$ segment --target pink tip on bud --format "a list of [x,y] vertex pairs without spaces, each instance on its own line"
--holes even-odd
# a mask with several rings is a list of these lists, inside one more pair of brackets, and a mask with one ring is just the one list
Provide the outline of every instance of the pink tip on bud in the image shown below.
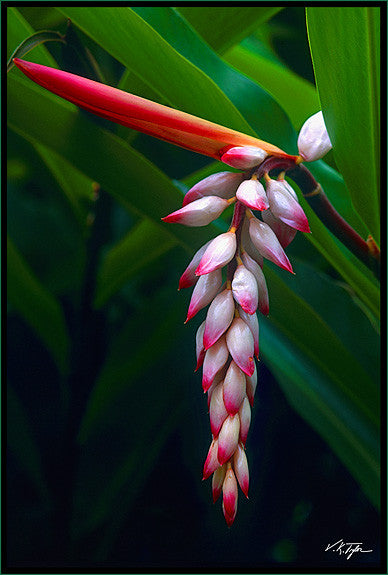
[[234,232],[227,232],[219,235],[210,243],[200,261],[200,263],[195,273],[200,276],[209,273],[222,267],[232,260],[236,251],[236,236]]
[[254,275],[242,264],[237,266],[237,267],[233,277],[232,286],[233,297],[246,313],[250,314],[254,314],[258,306],[258,286]]
[[248,498],[249,482],[249,471],[248,464],[245,452],[241,445],[239,445],[233,457],[233,466],[234,472],[241,489],[246,497]]
[[218,445],[217,458],[220,464],[226,463],[232,456],[237,448],[239,439],[240,429],[240,425],[239,414],[229,415],[222,426],[218,436]]
[[223,403],[228,413],[232,415],[237,413],[244,399],[246,392],[246,379],[244,374],[234,361],[232,361],[226,374],[223,385]]
[[183,202],[183,206],[184,206],[204,196],[218,196],[225,199],[229,199],[234,196],[239,185],[242,181],[244,177],[244,173],[235,173],[225,171],[210,175],[193,186],[185,195]]
[[259,359],[259,324],[258,319],[256,314],[248,314],[238,305],[238,310],[240,318],[246,323],[253,337],[254,347],[254,355]]
[[221,493],[223,484],[225,478],[226,470],[226,465],[224,465],[215,470],[213,474],[212,481],[212,487],[213,503],[215,503],[218,499]]
[[299,154],[308,162],[320,159],[328,153],[332,147],[332,145],[327,131],[322,112],[322,110],[306,120],[301,129],[298,138],[298,146]]
[[236,515],[237,510],[238,496],[238,490],[236,478],[233,469],[229,468],[226,472],[225,477],[222,488],[223,494],[223,510],[226,521],[229,527],[230,527],[234,520]]
[[[263,266],[263,257],[258,251],[252,242],[249,233],[249,222],[248,218],[244,218],[242,227],[241,242],[243,251],[245,250],[254,261],[262,268]],[[262,212],[262,218],[266,214],[269,210]]]
[[264,315],[269,315],[269,299],[267,286],[264,274],[261,268],[253,258],[245,251],[241,254],[241,258],[245,266],[254,276],[256,280],[258,289],[258,308],[260,312]]
[[303,210],[298,201],[294,199],[287,189],[286,190],[281,180],[277,180],[269,179],[266,184],[266,189],[270,207],[272,214],[286,224],[302,232],[310,233],[310,230],[307,218]]
[[234,303],[232,293],[230,289],[226,289],[218,294],[212,302],[207,312],[206,323],[203,340],[204,346],[207,351],[223,334],[229,328],[234,316]]
[[208,452],[207,457],[204,464],[203,475],[202,480],[206,480],[221,464],[219,462],[217,458],[218,448],[218,439],[213,439]]
[[222,155],[221,161],[232,167],[245,170],[260,165],[267,156],[267,152],[259,148],[252,146],[247,146],[239,147],[231,147],[227,152]]
[[273,262],[280,267],[292,273],[293,273],[292,267],[290,262],[279,242],[275,234],[267,224],[253,217],[249,221],[249,231],[251,239],[254,245],[263,256]]
[[253,406],[254,402],[254,397],[257,385],[257,370],[255,365],[255,370],[252,375],[251,377],[247,376],[246,377],[246,393],[251,406]]
[[226,340],[229,351],[233,358],[233,359],[243,372],[250,376],[252,375],[255,365],[253,357],[254,355],[254,342],[252,334],[247,324],[240,318],[235,318],[232,323],[226,335]]
[[206,352],[203,365],[203,374],[202,385],[205,392],[209,389],[216,375],[225,364],[229,356],[229,352],[226,343],[225,336],[223,336],[211,347]]
[[237,190],[236,195],[237,199],[250,208],[256,210],[260,210],[260,211],[268,209],[269,205],[265,190],[263,185],[256,179],[250,179],[242,182]]
[[212,240],[210,240],[197,251],[179,280],[179,285],[178,289],[187,288],[192,286],[198,281],[198,277],[195,273],[195,271],[198,266],[200,261],[208,246]]
[[240,420],[240,440],[244,446],[245,445],[247,438],[251,420],[251,410],[249,401],[246,396],[240,408],[238,413]]
[[186,323],[199,311],[211,302],[217,293],[222,284],[222,274],[220,270],[216,270],[200,277],[194,289],[189,306]]
[[200,368],[203,363],[205,355],[205,351],[203,343],[203,336],[205,328],[205,321],[203,321],[199,327],[196,333],[196,356],[197,362],[195,371],[196,371]]
[[223,423],[228,416],[228,412],[224,404],[223,395],[223,385],[221,381],[214,390],[211,396],[210,407],[210,417],[211,431],[213,436],[217,437]]
[[207,196],[194,201],[193,202],[161,219],[168,223],[178,223],[190,227],[199,227],[207,225],[220,216],[221,214],[229,205],[228,201],[217,196]]
[[278,239],[283,249],[284,249],[292,242],[295,237],[297,233],[296,229],[289,226],[277,218],[272,214],[270,210],[268,210],[262,214],[262,218],[265,223],[271,227]]

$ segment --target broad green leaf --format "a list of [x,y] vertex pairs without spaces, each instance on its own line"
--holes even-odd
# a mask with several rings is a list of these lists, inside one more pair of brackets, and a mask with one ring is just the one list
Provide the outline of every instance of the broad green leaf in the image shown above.
[[307,118],[319,110],[320,106],[317,93],[314,86],[288,68],[277,63],[273,60],[249,49],[249,43],[244,43],[231,49],[223,56],[227,62],[259,84],[263,88],[278,102],[287,114],[291,121],[295,130],[299,130]]
[[15,309],[38,335],[52,355],[60,370],[64,373],[67,365],[69,345],[68,335],[63,312],[59,304],[52,294],[39,282],[10,239],[7,237],[7,298]]
[[43,474],[41,457],[38,446],[34,437],[32,428],[24,408],[20,400],[11,385],[7,385],[7,418],[9,424],[7,430],[7,441],[8,447],[28,476],[31,481],[46,504],[49,502],[49,494],[47,485]]
[[[32,36],[35,32],[22,16],[17,9],[13,7],[9,7],[7,10],[7,57],[9,58],[21,42],[22,42],[28,37]],[[56,65],[55,61],[44,46],[45,45],[36,45],[28,57],[30,61],[50,66],[54,66]]]
[[126,236],[119,242],[111,248],[105,256],[98,272],[95,305],[98,308],[105,304],[107,300],[127,282],[131,278],[146,266],[150,265],[167,251],[171,249],[176,243],[167,230],[163,230],[152,221],[145,219],[138,224],[135,228],[130,230]]
[[283,8],[275,6],[251,6],[219,6],[215,7],[203,6],[180,6],[178,10],[212,48],[217,52],[222,53],[232,46],[239,43],[242,39],[248,36],[262,24],[271,18]]
[[16,58],[22,58],[32,50],[38,46],[47,42],[56,42],[65,43],[64,37],[60,33],[55,31],[44,30],[35,33],[30,36],[23,41],[14,51],[11,55],[7,63],[7,73],[14,66],[13,59]]
[[309,358],[287,339],[268,321],[261,321],[261,348],[264,359],[276,377],[291,404],[296,410],[325,440],[355,478],[373,504],[378,507],[380,498],[379,451],[379,435],[353,403],[348,401],[341,391]]
[[307,7],[308,32],[318,91],[327,127],[333,147],[336,161],[351,195],[354,206],[377,242],[380,242],[379,217],[380,181],[380,124],[379,107],[380,39],[379,35],[380,21],[380,8],[360,6],[349,7]]

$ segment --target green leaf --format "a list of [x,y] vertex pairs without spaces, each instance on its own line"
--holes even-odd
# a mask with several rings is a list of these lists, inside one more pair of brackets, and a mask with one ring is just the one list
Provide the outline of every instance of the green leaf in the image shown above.
[[379,78],[380,62],[379,58],[380,44],[379,30],[380,22],[380,7],[345,7],[307,8],[308,32],[318,91],[327,127],[333,147],[336,161],[351,195],[354,206],[376,241],[380,241],[379,218],[380,180],[380,131]]
[[98,308],[104,305],[109,298],[121,288],[124,284],[141,270],[152,263],[173,247],[176,243],[167,230],[163,230],[153,222],[146,219],[142,221],[133,229],[119,242],[111,248],[104,258],[98,273],[96,294],[95,299],[95,306]]
[[277,379],[292,406],[325,440],[355,478],[372,503],[378,507],[380,498],[379,449],[379,436],[354,403],[344,396],[340,389],[328,378],[318,366],[286,338],[268,321],[261,321],[261,348],[264,359]]
[[248,36],[262,24],[279,12],[283,8],[275,6],[267,6],[263,7],[255,5],[242,8],[239,6],[220,6],[214,7],[204,6],[180,6],[178,10],[212,48],[217,52],[222,53],[232,46],[239,43],[242,39]]
[[42,498],[47,505],[49,502],[49,491],[43,474],[41,457],[39,448],[34,437],[30,422],[23,406],[12,386],[7,385],[7,417],[9,424],[7,430],[7,441],[8,447],[28,476]]
[[10,239],[7,237],[7,296],[10,303],[37,334],[50,352],[62,373],[66,370],[69,346],[69,340],[63,312],[59,304],[52,294],[39,282]]
[[44,30],[45,31],[40,31],[33,34],[24,40],[14,51],[11,55],[7,63],[7,73],[11,70],[14,65],[13,60],[15,58],[22,58],[28,53],[36,47],[47,42],[53,41],[55,42],[66,43],[63,36],[58,32],[54,31]]

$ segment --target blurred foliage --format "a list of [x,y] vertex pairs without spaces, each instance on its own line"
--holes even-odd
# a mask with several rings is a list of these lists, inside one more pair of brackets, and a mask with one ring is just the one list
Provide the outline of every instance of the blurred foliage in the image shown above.
[[[290,277],[270,263],[264,265],[270,294],[270,317],[260,319],[261,357],[257,403],[248,446],[252,482],[249,505],[242,500],[236,525],[226,533],[220,513],[209,505],[209,489],[199,479],[210,436],[199,376],[193,374],[196,321],[182,326],[190,294],[176,292],[178,280],[192,253],[222,227],[222,221],[198,230],[164,225],[159,218],[178,208],[184,191],[201,178],[220,169],[220,164],[94,117],[31,83],[14,66],[8,76],[8,336],[9,346],[8,431],[9,565],[20,567],[84,565],[146,569],[175,567],[245,569],[276,563],[325,566],[334,561],[319,550],[333,538],[333,516],[340,536],[355,532],[374,552],[366,560],[378,563],[379,449],[379,284],[370,272],[330,234],[301,198],[313,234],[297,237],[288,251],[297,275]],[[66,69],[262,138],[295,153],[297,132],[307,117],[322,107],[334,146],[333,155],[310,166],[334,205],[362,236],[379,237],[378,60],[379,8],[307,8],[308,34],[303,8],[199,7],[37,7],[7,8],[7,58],[25,40],[30,61]],[[32,36],[43,29],[65,35],[65,43],[50,41],[56,35]],[[335,35],[335,54],[329,49]]]

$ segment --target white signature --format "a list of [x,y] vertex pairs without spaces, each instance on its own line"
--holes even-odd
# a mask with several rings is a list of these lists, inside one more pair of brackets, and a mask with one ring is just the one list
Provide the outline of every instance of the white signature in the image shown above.
[[341,539],[334,543],[329,543],[326,547],[325,552],[330,551],[339,553],[339,556],[343,554],[347,556],[346,559],[349,560],[354,553],[367,553],[372,552],[372,549],[363,549],[362,546],[363,544],[360,542],[345,542]]

